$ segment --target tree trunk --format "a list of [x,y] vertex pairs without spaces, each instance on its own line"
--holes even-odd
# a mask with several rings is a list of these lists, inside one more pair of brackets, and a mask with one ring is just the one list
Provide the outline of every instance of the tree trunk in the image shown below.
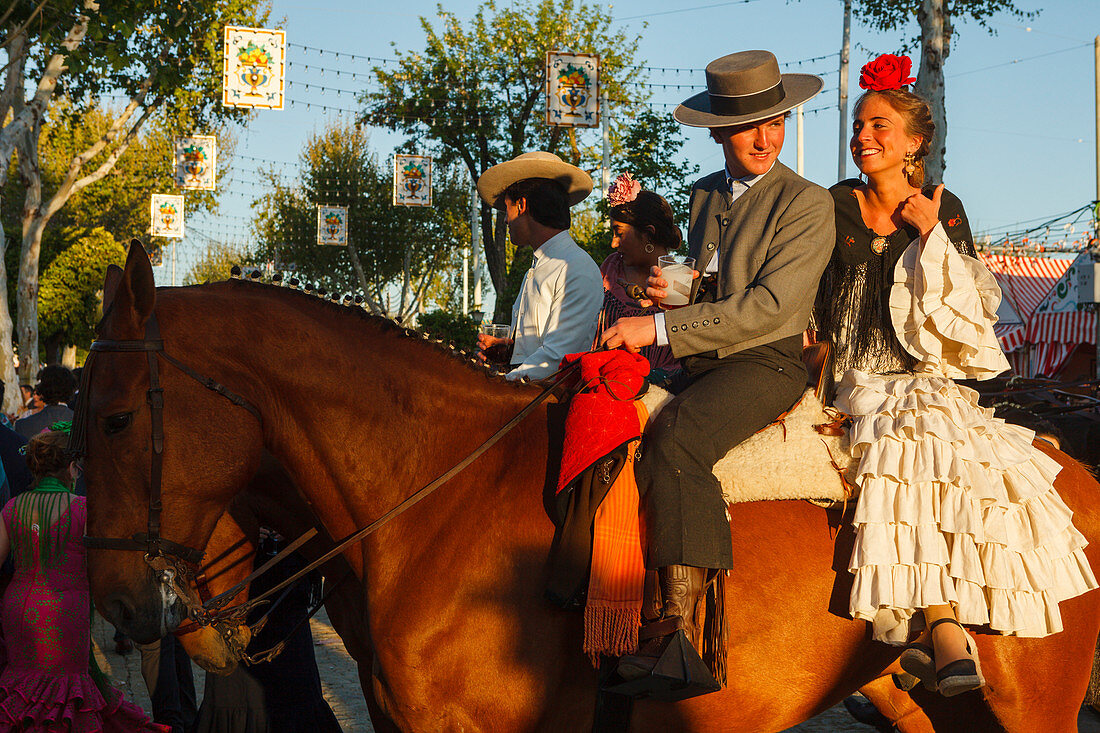
[[[9,309],[7,297],[0,297],[0,376],[4,385],[2,409],[4,413],[13,414],[22,406],[22,398],[14,364],[13,341],[13,325]],[[3,227],[0,227],[0,283],[6,284],[8,280],[4,255],[7,245],[6,237]]]
[[945,106],[944,63],[950,51],[951,24],[946,0],[921,0],[916,14],[921,30],[921,60],[914,90],[930,103],[936,131],[929,153],[924,160],[925,168],[925,183],[937,184],[942,182],[945,166],[947,128]]
[[36,380],[39,360],[37,317],[38,273],[42,233],[45,223],[42,217],[41,176],[37,152],[37,144],[40,128],[36,124],[19,141],[17,149],[20,161],[20,171],[26,190],[22,219],[22,242],[16,296],[17,313],[16,320],[16,334],[20,358],[19,375],[21,383],[33,384]]
[[76,369],[76,357],[77,353],[76,346],[71,344],[64,346],[61,355],[61,365],[69,369]]

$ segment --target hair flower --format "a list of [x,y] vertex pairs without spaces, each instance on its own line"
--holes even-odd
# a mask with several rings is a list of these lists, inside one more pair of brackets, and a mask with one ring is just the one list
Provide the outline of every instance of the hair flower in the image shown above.
[[51,424],[46,431],[53,432],[61,432],[67,434],[71,434],[72,425],[72,421],[58,421]]
[[640,182],[632,178],[631,173],[622,173],[608,186],[607,199],[612,207],[622,205],[634,201],[642,189]]
[[878,91],[898,89],[915,82],[915,78],[909,76],[912,66],[912,60],[907,56],[898,56],[891,54],[882,54],[862,67],[859,80],[860,87],[867,90]]

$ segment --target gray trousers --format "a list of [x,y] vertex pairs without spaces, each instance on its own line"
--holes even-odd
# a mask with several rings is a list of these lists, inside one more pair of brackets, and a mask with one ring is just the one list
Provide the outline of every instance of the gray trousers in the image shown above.
[[801,336],[794,337],[721,358],[689,357],[684,364],[691,383],[657,414],[649,431],[637,471],[639,487],[646,505],[649,569],[681,564],[709,568],[733,568],[731,531],[719,482],[712,472],[714,464],[733,448],[779,416],[796,402],[806,389],[807,373],[801,359]]

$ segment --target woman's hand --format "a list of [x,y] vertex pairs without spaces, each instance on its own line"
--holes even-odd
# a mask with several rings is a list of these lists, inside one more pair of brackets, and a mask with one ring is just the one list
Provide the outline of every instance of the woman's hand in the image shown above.
[[944,185],[940,184],[935,188],[931,201],[921,192],[912,195],[903,202],[899,212],[902,220],[918,229],[923,239],[927,237],[939,222],[939,212]]
[[603,332],[600,337],[600,345],[612,350],[621,347],[632,353],[637,353],[641,347],[647,346],[656,342],[656,328],[653,316],[619,318],[614,324]]
[[[647,279],[647,283],[646,294],[648,299],[638,301],[642,307],[650,307],[665,298],[668,295],[664,289],[668,287],[668,282],[661,277],[661,268],[657,266],[652,266],[650,275]],[[699,271],[693,269],[692,274],[693,280],[700,277]]]

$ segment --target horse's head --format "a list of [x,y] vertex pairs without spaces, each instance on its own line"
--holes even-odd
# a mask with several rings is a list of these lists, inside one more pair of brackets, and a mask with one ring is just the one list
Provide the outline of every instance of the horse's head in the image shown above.
[[[90,539],[88,558],[89,581],[96,606],[109,621],[139,641],[150,641],[177,627],[186,613],[180,595],[195,603],[182,577],[192,566],[180,561],[204,546],[233,495],[254,474],[262,449],[262,430],[256,417],[200,382],[201,377],[227,383],[239,394],[250,386],[240,352],[240,335],[218,326],[232,318],[223,297],[209,304],[202,287],[168,293],[158,305],[150,261],[138,242],[131,245],[124,271],[112,266],[104,284],[104,316],[97,328],[99,340],[86,367],[75,431],[83,430],[88,498],[87,534]],[[155,348],[158,328],[164,352]],[[160,508],[155,500],[159,482]]]

